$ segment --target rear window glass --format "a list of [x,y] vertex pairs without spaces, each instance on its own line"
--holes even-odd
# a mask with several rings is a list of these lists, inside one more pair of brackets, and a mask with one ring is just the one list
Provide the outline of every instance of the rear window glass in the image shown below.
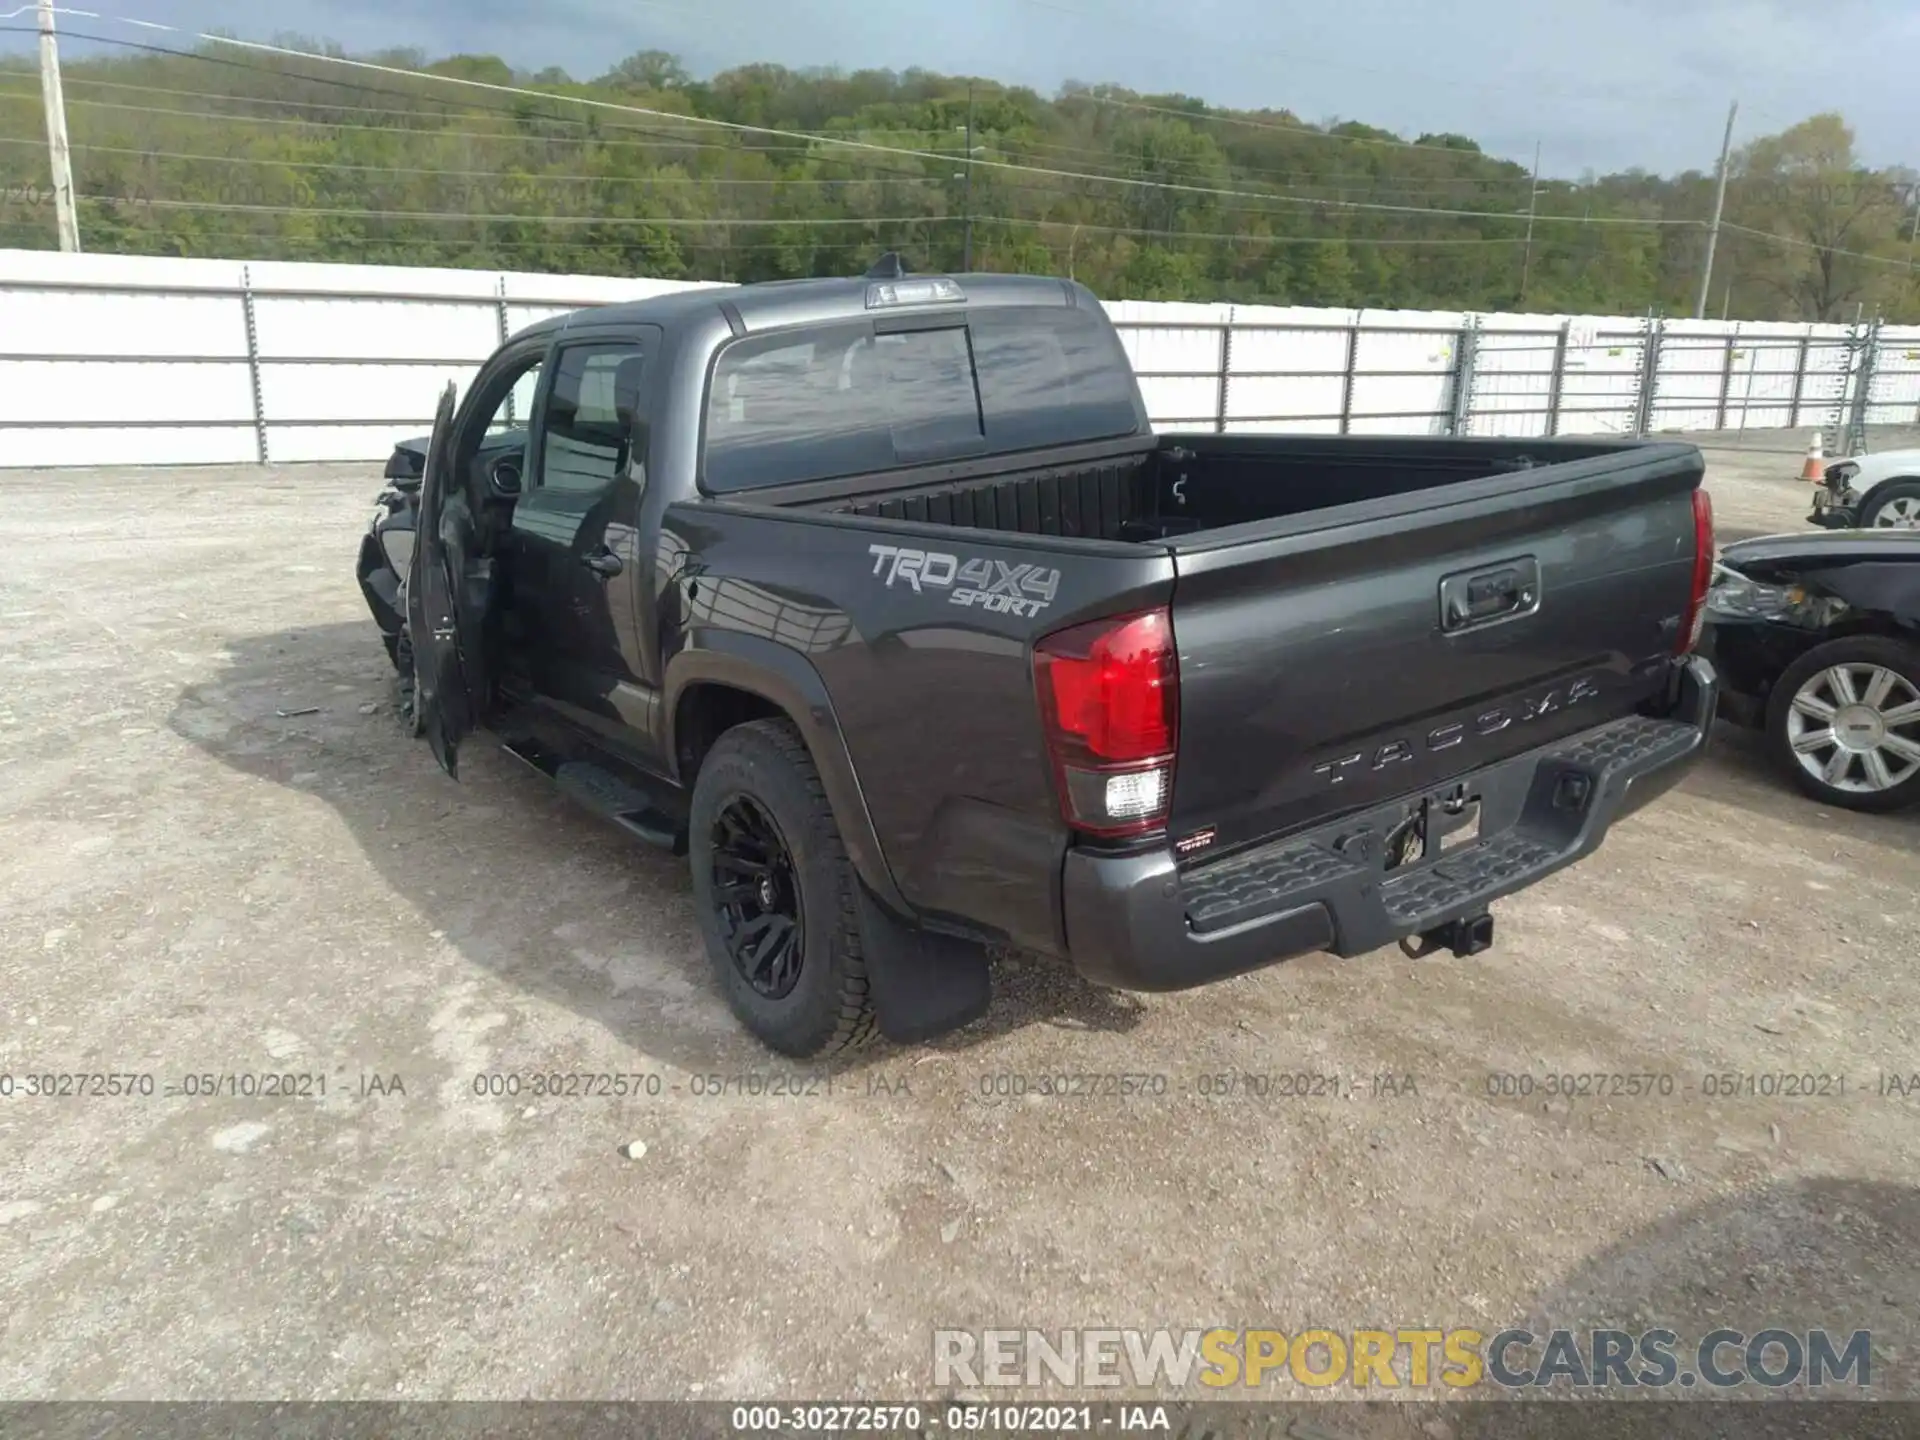
[[972,337],[990,443],[995,450],[1034,448],[1131,434],[1138,425],[1133,374],[1127,357],[1113,331],[1082,310],[1056,309],[983,311],[971,320]]
[[981,310],[963,326],[877,334],[868,321],[744,340],[722,352],[708,399],[704,482],[715,493],[885,470],[892,467],[1003,450],[1017,450],[1132,433],[1137,425],[1131,371],[1115,337],[1093,317],[1070,309]]

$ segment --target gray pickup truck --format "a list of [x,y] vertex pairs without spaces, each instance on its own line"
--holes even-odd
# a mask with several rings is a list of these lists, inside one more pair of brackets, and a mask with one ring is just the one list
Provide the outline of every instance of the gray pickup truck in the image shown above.
[[632,833],[685,853],[714,974],[744,1025],[777,1051],[814,1056],[882,1034],[919,1040],[969,1021],[989,1003],[989,949],[1003,944],[1061,959],[1095,982],[1150,991],[1192,986],[1311,951],[1479,951],[1492,941],[1490,903],[1593,851],[1614,821],[1671,785],[1705,746],[1717,698],[1712,666],[1693,655],[1715,547],[1699,452],[1682,443],[1154,433],[1114,326],[1086,288],[1062,279],[908,275],[888,264],[865,277],[703,290],[556,317],[515,335],[484,365],[457,408],[450,388],[431,439],[397,450],[358,573],[431,745],[449,772],[476,726]]

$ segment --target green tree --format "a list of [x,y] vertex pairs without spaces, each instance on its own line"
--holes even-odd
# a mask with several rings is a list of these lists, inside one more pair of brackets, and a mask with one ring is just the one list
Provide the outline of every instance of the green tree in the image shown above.
[[685,87],[691,82],[691,76],[677,56],[655,49],[649,49],[627,56],[595,82],[598,86],[623,92],[677,90]]
[[[958,268],[968,214],[980,266],[1072,274],[1106,296],[1490,310],[1515,303],[1530,168],[1482,153],[1472,137],[1434,131],[1413,144],[1359,121],[1313,126],[1279,103],[1227,113],[1191,96],[1072,84],[1050,98],[988,79],[921,70],[805,71],[753,63],[698,79],[671,53],[642,50],[590,83],[549,67],[519,96],[445,84],[438,76],[506,83],[521,73],[500,56],[375,52],[381,62],[424,74],[366,93],[363,78],[324,61],[339,45],[292,36],[296,56],[137,53],[70,57],[65,73],[84,246],[91,251],[498,267],[746,280],[854,273],[890,247],[918,268]],[[1901,321],[1920,320],[1920,273],[1909,267],[1912,171],[1868,167],[1839,115],[1818,115],[1739,152],[1716,269],[1714,301],[1739,317],[1849,319],[1862,307]],[[1714,177],[1626,172],[1542,181],[1527,297],[1535,310],[1691,313]],[[0,244],[48,247],[55,241],[43,146],[0,146]],[[28,56],[0,57],[0,135],[41,135],[37,74]],[[970,104],[976,145],[970,194],[961,150]]]
[[1862,255],[1895,259],[1895,236],[1903,212],[1902,197],[1891,183],[1857,161],[1853,131],[1838,113],[1824,113],[1744,147],[1733,162],[1732,210],[1738,222],[1764,236],[1738,235],[1734,248],[1742,278],[1784,301],[1799,317],[1827,322],[1850,318],[1855,306],[1894,298],[1894,271]]
[[1359,270],[1345,241],[1335,239],[1321,242],[1309,248],[1300,265],[1297,303],[1310,305],[1343,306],[1352,304],[1358,299],[1355,282]]

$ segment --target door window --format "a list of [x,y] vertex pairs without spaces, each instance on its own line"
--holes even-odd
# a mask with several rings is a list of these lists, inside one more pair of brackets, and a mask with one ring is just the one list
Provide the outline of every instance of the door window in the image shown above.
[[536,488],[552,493],[598,494],[623,474],[636,454],[636,437],[645,433],[637,424],[644,364],[643,348],[635,341],[576,345],[560,351],[547,401]]
[[530,425],[542,367],[539,361],[535,361],[513,383],[494,410],[485,428],[490,437],[511,430],[523,430]]
[[[513,483],[519,482],[521,453],[524,448],[533,407],[532,401],[543,367],[538,353],[518,359],[476,379],[476,390],[468,397],[474,413],[461,425],[456,442],[456,469],[479,494],[503,477],[495,474],[495,467],[506,461]],[[485,415],[484,423],[475,423],[479,415]]]

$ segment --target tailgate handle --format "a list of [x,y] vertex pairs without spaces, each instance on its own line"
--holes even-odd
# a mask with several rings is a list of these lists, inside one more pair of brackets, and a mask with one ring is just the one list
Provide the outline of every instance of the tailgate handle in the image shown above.
[[1534,613],[1540,606],[1539,566],[1535,557],[1525,557],[1492,567],[1443,577],[1440,585],[1441,627],[1444,632],[1457,632]]

